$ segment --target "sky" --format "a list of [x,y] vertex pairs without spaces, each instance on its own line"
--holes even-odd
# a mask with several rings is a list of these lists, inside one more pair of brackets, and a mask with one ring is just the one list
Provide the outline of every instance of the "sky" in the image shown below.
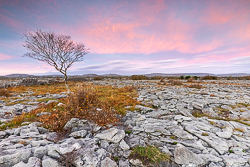
[[22,56],[29,51],[23,47],[24,41],[23,35],[26,31],[40,29],[44,31],[52,31],[58,34],[70,35],[72,39],[78,43],[84,44],[86,48],[89,48],[89,53],[85,55],[84,61],[75,63],[68,69],[68,74],[72,75],[93,74],[117,74],[124,75],[158,73],[212,73],[216,74],[235,73],[250,73],[250,0],[104,0],[4,0],[0,0],[0,75],[4,75],[16,73],[41,75],[48,74],[61,74],[52,67],[44,62]]

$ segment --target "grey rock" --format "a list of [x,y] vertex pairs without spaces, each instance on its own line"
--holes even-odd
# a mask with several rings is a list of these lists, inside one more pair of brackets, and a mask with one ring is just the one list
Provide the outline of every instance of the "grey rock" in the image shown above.
[[216,135],[222,138],[228,139],[231,138],[232,134],[231,132],[226,131],[224,132],[216,132]]
[[82,138],[86,136],[87,135],[87,131],[85,130],[80,130],[82,131],[77,131],[70,134],[69,136],[76,138],[82,137]]
[[119,161],[119,167],[130,167],[129,162],[128,160],[123,161],[121,158]]
[[0,161],[1,167],[7,167],[12,166],[22,161],[25,162],[27,162],[31,154],[31,150],[29,149],[23,149],[21,150],[17,150],[19,151],[14,154],[6,155],[0,157]]
[[173,155],[166,146],[163,146],[162,152],[166,154],[166,155],[173,156]]
[[130,149],[129,145],[122,139],[119,146],[120,146],[120,149],[121,147],[124,151],[125,149],[125,151]]
[[202,159],[198,157],[197,156],[197,155],[192,152],[182,145],[181,144],[177,144],[177,147],[175,148],[174,155],[174,160],[177,164],[184,165],[200,165],[204,163]]
[[52,132],[47,134],[46,135],[46,139],[50,141],[55,142],[57,141],[59,137],[57,133],[56,132]]
[[46,156],[48,151],[47,147],[39,147],[35,149],[33,155],[36,157],[41,159],[45,154]]
[[30,157],[28,161],[28,165],[31,167],[40,167],[42,164],[42,162],[39,158],[35,157]]
[[60,147],[59,150],[60,148],[60,153],[63,154],[69,153],[73,151],[73,150],[77,150],[81,148],[81,145],[77,142],[74,144],[69,146],[69,145],[66,147]]
[[55,160],[47,156],[44,156],[43,160],[42,161],[42,166],[45,167],[60,167],[60,164]]
[[119,166],[115,163],[117,162],[115,162],[109,158],[107,157],[102,161],[101,162],[101,167],[117,167]]
[[5,131],[0,131],[0,139],[4,138],[7,134]]
[[192,102],[192,105],[195,109],[202,110],[204,106],[202,103],[194,102]]
[[59,158],[61,153],[60,154],[60,149],[58,145],[49,145],[48,148],[48,156],[52,157],[50,158],[55,158],[55,159]]
[[237,167],[240,166],[246,166],[248,162],[248,158],[247,157],[243,157],[235,154],[228,154],[230,155],[225,155],[221,156],[225,163],[229,166]]
[[23,162],[24,161],[22,161],[18,163],[13,166],[14,167],[28,167],[28,165]]
[[137,159],[133,160],[135,159],[131,159],[130,162],[132,165],[142,167],[144,166],[141,160]]
[[222,161],[222,158],[220,158],[214,155],[210,154],[197,154],[197,157],[201,158],[202,159],[203,159],[206,164],[210,162],[218,162]]
[[125,136],[125,134],[124,130],[119,130],[115,128],[111,128],[108,130],[106,130],[101,133],[98,134],[94,137],[98,138],[112,142],[117,143],[121,141]]

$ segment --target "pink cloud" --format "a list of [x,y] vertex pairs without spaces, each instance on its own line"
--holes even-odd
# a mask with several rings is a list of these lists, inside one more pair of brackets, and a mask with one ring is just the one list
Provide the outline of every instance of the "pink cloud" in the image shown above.
[[[85,41],[87,47],[91,48],[91,53],[141,53],[148,54],[158,52],[175,50],[180,52],[189,53],[198,53],[212,50],[222,46],[223,42],[221,39],[213,39],[208,43],[203,44],[195,40],[193,36],[196,30],[201,27],[189,23],[175,17],[175,11],[168,10],[165,17],[161,18],[161,12],[166,12],[167,8],[163,1],[157,1],[157,3],[151,3],[151,1],[143,1],[135,11],[123,14],[118,11],[114,11],[110,9],[113,13],[118,13],[121,18],[133,18],[128,21],[121,20],[117,20],[116,16],[104,15],[101,10],[93,10],[99,12],[94,12],[92,18],[87,25],[83,25],[79,22],[76,29],[69,29],[64,31],[70,32],[76,36],[77,36],[79,41]],[[119,9],[119,6],[114,9]],[[157,31],[158,28],[162,31]],[[146,31],[147,28],[151,30]]]
[[0,60],[4,60],[11,59],[13,57],[11,56],[0,53]]

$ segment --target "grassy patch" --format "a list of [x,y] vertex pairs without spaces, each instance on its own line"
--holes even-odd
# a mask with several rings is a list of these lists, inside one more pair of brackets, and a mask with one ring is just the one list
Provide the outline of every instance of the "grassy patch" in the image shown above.
[[24,104],[30,101],[27,100],[19,100],[15,101],[6,103],[6,107],[7,106],[18,104]]
[[176,136],[172,135],[169,137],[174,140],[177,140],[178,138]]
[[202,135],[203,136],[208,136],[208,133],[203,132]]
[[202,85],[198,84],[192,84],[187,86],[190,88],[192,88],[201,89],[202,87]]
[[57,100],[54,98],[42,98],[35,101],[39,102],[43,102],[46,103],[50,100]]
[[131,131],[126,130],[125,133],[127,134],[131,134],[133,132]]
[[132,152],[129,157],[131,159],[140,159],[144,165],[147,165],[151,163],[154,164],[159,164],[159,162],[164,161],[169,161],[170,159],[171,158],[167,155],[161,152],[160,151],[157,147],[149,146],[145,147],[135,147],[132,151]]
[[244,133],[244,129],[238,128],[236,128],[233,130],[238,131]]
[[[1,126],[0,125],[0,129],[4,130],[8,127],[11,128],[20,126],[22,122],[29,122],[38,121],[43,123],[45,128],[47,128],[53,131],[61,131],[66,123],[72,118],[86,119],[93,121],[99,125],[104,126],[108,124],[113,124],[119,121],[117,114],[122,115],[126,114],[126,106],[134,106],[140,103],[133,98],[136,97],[136,91],[134,87],[130,87],[116,88],[109,86],[90,86],[84,85],[82,86],[78,86],[78,89],[72,94],[66,98],[59,99],[57,103],[52,103],[48,105],[40,104],[39,108],[28,113],[16,117],[10,122],[5,125]],[[45,115],[37,116],[37,114],[42,112],[49,112],[51,115]],[[56,104],[60,102],[65,105],[58,107]],[[42,99],[46,101],[50,99],[48,99]]]
[[196,117],[202,117],[207,116],[207,115],[198,110],[194,110],[192,113],[193,116]]

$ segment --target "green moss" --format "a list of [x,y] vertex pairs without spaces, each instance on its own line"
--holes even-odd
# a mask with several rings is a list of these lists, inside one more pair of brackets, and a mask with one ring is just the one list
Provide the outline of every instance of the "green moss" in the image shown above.
[[161,152],[157,147],[152,146],[148,146],[146,147],[137,147],[133,148],[132,152],[129,157],[131,159],[140,159],[144,165],[147,165],[151,163],[154,164],[159,164],[159,162],[164,161],[169,161],[170,159],[171,158],[167,155]]
[[119,160],[119,157],[114,157],[114,160],[117,161]]
[[127,134],[133,133],[131,132],[133,131],[128,131],[128,130],[124,132]]

